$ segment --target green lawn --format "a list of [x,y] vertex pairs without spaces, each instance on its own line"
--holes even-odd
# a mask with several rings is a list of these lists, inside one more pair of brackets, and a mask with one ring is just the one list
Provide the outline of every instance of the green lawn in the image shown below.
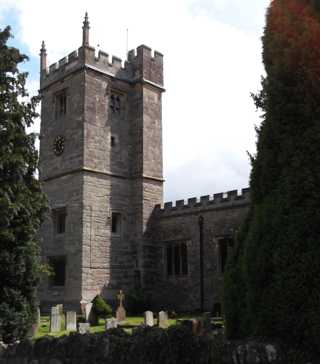
[[[57,333],[50,333],[49,331],[50,327],[50,323],[49,316],[41,316],[40,325],[34,337],[35,339],[43,336],[48,335],[57,337],[70,334],[67,330],[63,330]],[[126,321],[123,324],[123,326],[139,326],[144,320],[143,316],[136,316],[132,317],[127,317]],[[105,320],[101,319],[100,318],[98,326],[90,326],[90,332],[92,333],[105,332]],[[174,319],[169,319],[169,326],[177,324],[177,320],[186,319],[190,319],[196,316],[188,315],[184,315],[182,316],[178,316]],[[61,328],[65,326],[64,319],[63,317]],[[125,329],[126,331],[131,332],[131,329]]]

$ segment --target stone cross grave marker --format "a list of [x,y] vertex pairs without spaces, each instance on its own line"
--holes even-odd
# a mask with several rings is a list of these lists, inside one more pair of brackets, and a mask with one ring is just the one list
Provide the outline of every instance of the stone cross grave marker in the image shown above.
[[159,313],[158,320],[158,326],[161,328],[167,328],[168,326],[168,316],[167,312],[163,311],[160,311]]
[[150,327],[154,326],[154,322],[153,313],[152,311],[148,311],[144,312],[144,325],[146,326],[150,326]]
[[85,334],[90,332],[90,324],[88,323],[79,323],[79,328],[78,332],[81,334]]
[[120,290],[118,296],[117,294],[117,298],[119,301],[119,305],[116,311],[116,318],[118,322],[120,322],[125,321],[126,317],[126,312],[123,305],[123,301],[125,297],[122,290]]
[[76,312],[74,311],[67,311],[66,314],[65,326],[67,331],[77,331],[77,319]]
[[50,332],[57,332],[61,331],[61,317],[59,309],[59,307],[55,306],[51,308],[50,323]]
[[117,328],[118,326],[118,320],[115,318],[111,318],[106,320],[106,324],[105,329],[108,330],[108,329]]

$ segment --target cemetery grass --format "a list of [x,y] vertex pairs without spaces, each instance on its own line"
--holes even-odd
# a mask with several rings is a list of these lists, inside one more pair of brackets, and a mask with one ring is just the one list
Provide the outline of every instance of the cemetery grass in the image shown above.
[[[70,331],[62,330],[59,332],[54,333],[50,333],[50,316],[41,316],[40,324],[38,329],[33,338],[36,339],[48,335],[58,337],[65,335],[69,335]],[[139,326],[144,320],[143,316],[136,316],[132,317],[127,317],[126,322],[125,320],[124,326]],[[99,319],[99,324],[96,326],[90,326],[90,333],[97,333],[105,331],[105,319]],[[189,319],[195,316],[187,315],[178,316],[174,319],[168,319],[168,325],[170,326],[176,324],[178,320]],[[129,333],[133,332],[131,328],[124,328]],[[65,322],[63,317],[62,319],[62,323],[61,327],[65,327]]]

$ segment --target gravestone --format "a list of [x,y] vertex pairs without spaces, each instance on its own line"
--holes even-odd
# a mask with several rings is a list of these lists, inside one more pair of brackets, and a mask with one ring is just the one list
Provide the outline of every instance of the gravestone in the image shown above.
[[56,307],[58,308],[60,315],[63,315],[63,304],[57,304]]
[[76,312],[74,311],[67,311],[66,313],[66,317],[65,326],[67,331],[77,331],[77,319]]
[[123,305],[123,301],[125,297],[122,290],[120,290],[118,295],[117,296],[117,297],[119,301],[119,305],[116,311],[116,318],[118,322],[122,322],[125,321],[126,317],[126,313],[125,309]]
[[150,327],[154,326],[154,322],[153,313],[152,311],[148,311],[144,312],[144,325],[146,326],[150,326]]
[[158,320],[158,326],[161,328],[167,328],[168,326],[168,316],[167,312],[163,311],[160,311],[159,313]]
[[118,320],[115,318],[111,318],[106,320],[106,324],[105,328],[106,330],[116,328],[118,327]]
[[59,311],[59,307],[55,306],[51,308],[50,323],[50,332],[57,332],[61,331],[61,316]]
[[79,323],[79,325],[78,330],[79,334],[85,334],[90,332],[90,324],[88,323]]
[[201,325],[199,320],[197,319],[193,319],[191,320],[192,326],[192,330],[193,334],[198,335],[200,334],[201,329]]

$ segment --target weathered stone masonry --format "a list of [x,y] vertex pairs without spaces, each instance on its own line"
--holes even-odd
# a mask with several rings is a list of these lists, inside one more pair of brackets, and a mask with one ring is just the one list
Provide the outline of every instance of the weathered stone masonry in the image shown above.
[[[160,208],[163,201],[162,143],[162,117],[161,112],[163,85],[163,55],[143,45],[129,52],[123,68],[121,59],[113,56],[110,64],[108,54],[101,51],[96,56],[95,49],[89,46],[89,23],[86,16],[83,27],[83,45],[78,49],[47,69],[47,57],[44,42],[41,51],[41,72],[40,87],[42,96],[40,146],[40,178],[52,209],[41,229],[43,261],[55,263],[56,276],[43,284],[40,291],[41,301],[43,308],[58,302],[77,309],[81,300],[89,301],[100,292],[109,300],[114,299],[116,291],[142,287],[150,292],[159,304],[164,296],[172,299],[162,304],[182,309],[198,308],[199,294],[199,239],[197,219],[200,214],[204,216],[205,270],[205,303],[207,309],[212,309],[214,304],[220,302],[222,274],[217,267],[221,253],[218,248],[220,240],[231,241],[235,231],[245,216],[249,202],[248,191],[244,190],[241,197],[230,191],[227,196],[215,195],[212,201],[206,196],[199,202],[190,198],[186,206],[179,200],[174,208],[169,203]],[[168,257],[168,251],[172,251],[172,256]],[[171,263],[173,272],[168,271]]]

